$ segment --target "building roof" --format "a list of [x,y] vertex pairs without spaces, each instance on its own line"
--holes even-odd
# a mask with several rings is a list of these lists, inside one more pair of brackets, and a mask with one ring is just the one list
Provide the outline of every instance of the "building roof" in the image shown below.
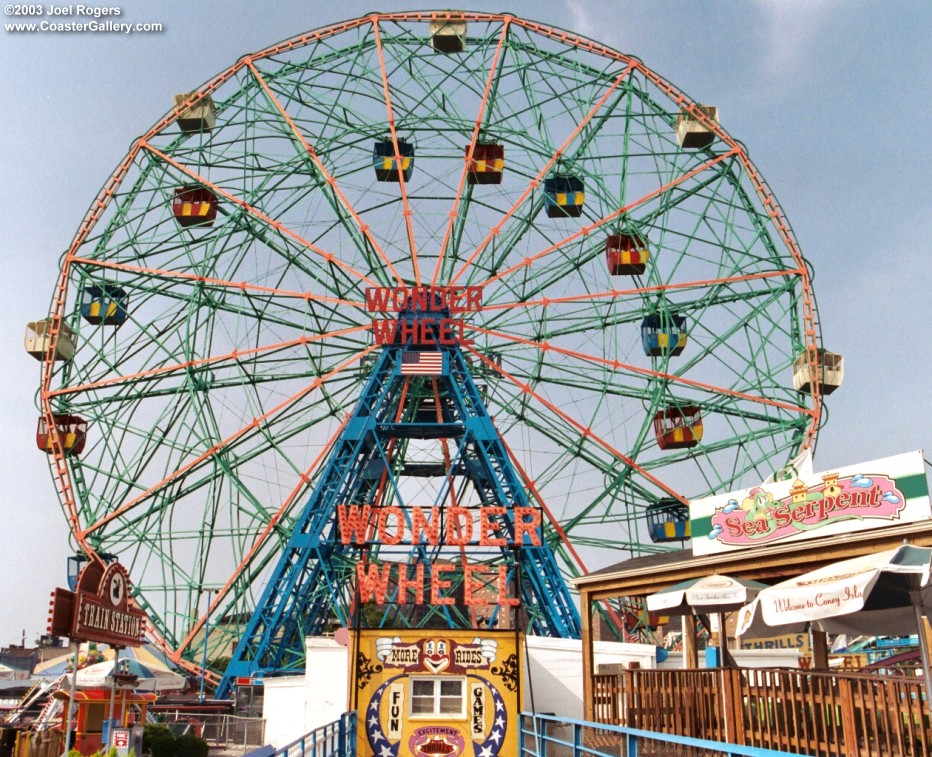
[[685,549],[650,554],[628,559],[587,574],[586,578],[612,574],[620,571],[636,569],[643,569],[661,566],[665,567],[681,562],[687,562],[693,559],[692,546]]
[[927,520],[889,527],[775,545],[695,556],[691,548],[629,559],[574,579],[573,583],[581,593],[588,594],[595,600],[608,598],[645,596],[682,581],[721,572],[736,577],[773,583],[793,577],[836,561],[895,547],[906,541],[918,546],[932,546],[932,521]]

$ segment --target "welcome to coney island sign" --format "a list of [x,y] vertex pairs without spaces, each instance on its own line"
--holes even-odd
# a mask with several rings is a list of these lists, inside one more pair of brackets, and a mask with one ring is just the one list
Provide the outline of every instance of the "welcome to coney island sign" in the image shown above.
[[700,555],[792,542],[863,530],[886,527],[929,519],[932,513],[922,451],[917,451],[819,473],[808,474],[690,502],[690,514],[693,554]]

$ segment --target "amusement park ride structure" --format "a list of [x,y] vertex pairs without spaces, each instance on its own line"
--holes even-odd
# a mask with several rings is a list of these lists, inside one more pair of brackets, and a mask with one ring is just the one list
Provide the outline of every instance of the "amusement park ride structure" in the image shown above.
[[[679,547],[688,536],[687,501],[762,479],[815,443],[826,395],[842,381],[842,359],[823,349],[809,268],[777,201],[742,146],[720,126],[718,109],[696,103],[637,59],[571,33],[503,14],[411,12],[370,15],[296,37],[248,56],[186,95],[135,144],[96,197],[64,257],[48,317],[28,325],[25,348],[42,363],[37,444],[46,453],[78,553],[92,560],[118,559],[127,567],[155,638],[178,663],[197,671],[203,659],[231,658],[221,691],[237,676],[272,674],[302,665],[304,636],[360,620],[354,592],[366,586],[383,599],[364,620],[379,625],[469,627],[501,621],[466,602],[473,578],[504,599],[519,598],[534,633],[577,637],[580,621],[564,580],[620,556]],[[440,599],[428,609],[405,597],[420,587]]]

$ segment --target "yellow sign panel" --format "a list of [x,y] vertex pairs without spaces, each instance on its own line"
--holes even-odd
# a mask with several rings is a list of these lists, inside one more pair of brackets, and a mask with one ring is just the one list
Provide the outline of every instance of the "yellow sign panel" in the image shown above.
[[774,650],[775,649],[793,649],[798,651],[802,654],[811,654],[810,640],[808,633],[797,633],[764,638],[756,638],[740,639],[740,649]]
[[516,631],[367,629],[358,631],[355,638],[352,704],[358,713],[358,757],[515,757],[518,752],[519,714],[521,706],[521,657],[520,636]]

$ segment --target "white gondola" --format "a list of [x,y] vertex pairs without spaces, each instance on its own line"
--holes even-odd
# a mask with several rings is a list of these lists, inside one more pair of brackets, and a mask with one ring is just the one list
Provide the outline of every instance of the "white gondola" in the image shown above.
[[[817,348],[816,363],[817,379],[821,396],[828,395],[841,386],[844,374],[844,363],[842,355],[830,352],[822,348]],[[793,382],[796,389],[803,393],[811,393],[812,387],[812,373],[808,352],[802,352],[793,362]]]

